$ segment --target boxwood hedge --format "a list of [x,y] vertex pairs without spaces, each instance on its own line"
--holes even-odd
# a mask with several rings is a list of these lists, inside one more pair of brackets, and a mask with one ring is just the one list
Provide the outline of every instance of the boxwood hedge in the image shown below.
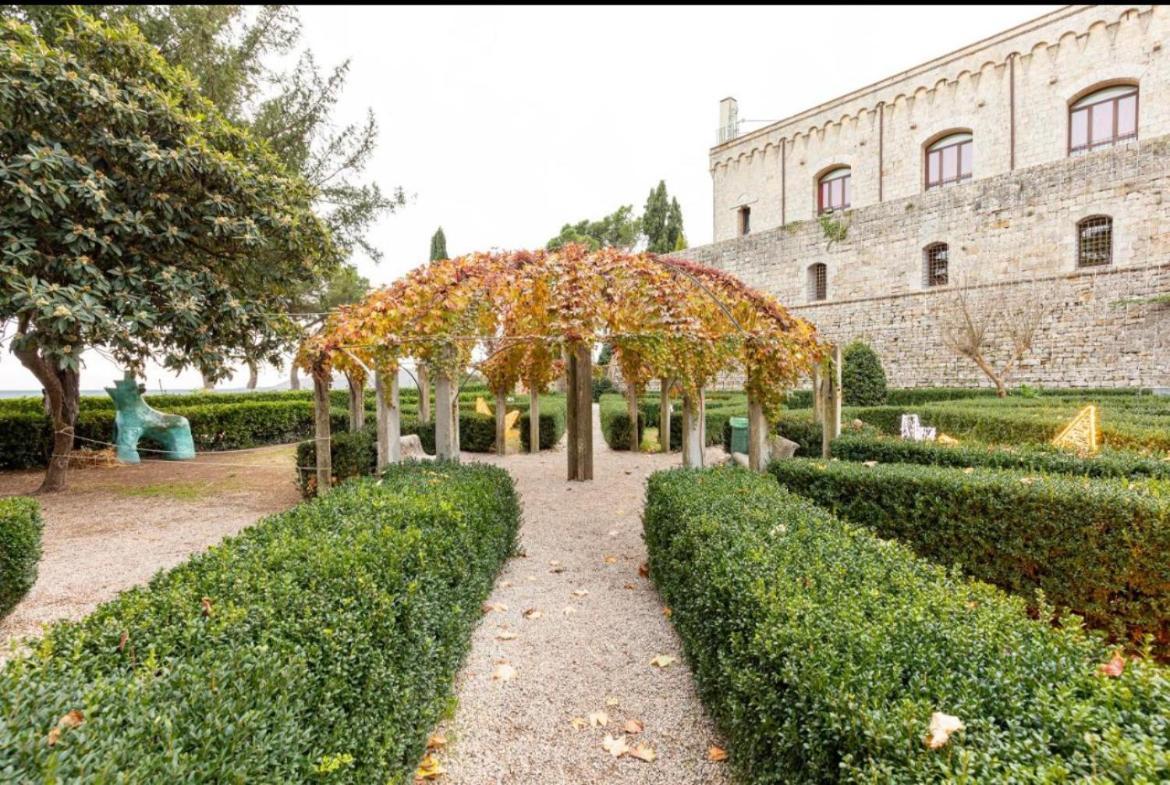
[[[495,575],[514,547],[519,517],[518,500],[506,471],[485,465],[417,464],[392,467],[382,479],[348,482],[329,495],[271,517],[101,607],[83,621],[55,624],[30,654],[12,661],[0,674],[0,778],[7,782],[138,783],[336,782],[340,783],[407,782],[423,752],[427,735],[449,702],[452,681]],[[81,725],[59,721],[70,712],[80,712]]]
[[6,615],[27,592],[35,582],[42,550],[41,544],[43,523],[38,502],[28,497],[8,497],[0,500],[0,617]]
[[1083,615],[1088,623],[1122,639],[1139,640],[1144,633],[1154,634],[1160,654],[1170,653],[1170,502],[1139,486],[1116,480],[1092,480],[1061,475],[1040,476],[1018,471],[893,464],[870,466],[849,462],[796,459],[772,462],[768,470],[782,485],[885,537],[897,538],[931,561],[961,566],[967,573],[1031,600],[1039,589],[1051,603]]
[[[1110,659],[1110,649],[1074,626],[1058,628],[1028,619],[1023,601],[916,557],[909,548],[842,521],[761,475],[737,469],[663,471],[650,477],[644,521],[651,575],[669,608],[704,700],[730,742],[731,760],[747,783],[919,783],[1164,782],[1170,775],[1170,683],[1164,669],[1143,660],[1129,660],[1118,678],[1103,675],[1099,667]],[[964,725],[943,747],[929,750],[924,741],[934,711],[959,717]]]
[[1001,468],[1096,477],[1140,478],[1170,478],[1170,460],[1141,453],[1105,449],[1093,457],[1084,458],[1052,447],[1002,447],[970,443],[948,446],[933,442],[918,442],[880,436],[872,437],[844,434],[832,443],[832,455],[845,461],[924,464],[964,468],[969,467]]

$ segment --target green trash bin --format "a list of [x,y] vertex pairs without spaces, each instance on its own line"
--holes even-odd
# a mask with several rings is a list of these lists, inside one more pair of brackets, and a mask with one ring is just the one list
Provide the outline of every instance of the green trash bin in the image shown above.
[[736,453],[746,454],[749,452],[748,443],[749,420],[745,417],[731,417],[729,420],[731,431],[731,452]]

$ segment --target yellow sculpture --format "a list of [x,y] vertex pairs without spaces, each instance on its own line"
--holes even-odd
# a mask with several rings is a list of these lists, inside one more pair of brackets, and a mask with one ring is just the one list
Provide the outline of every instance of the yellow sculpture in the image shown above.
[[1052,442],[1056,446],[1075,450],[1078,454],[1095,454],[1099,449],[1099,425],[1096,405],[1090,404],[1080,411],[1056,437]]
[[493,416],[493,412],[482,396],[477,396],[475,407],[477,413],[489,416]]

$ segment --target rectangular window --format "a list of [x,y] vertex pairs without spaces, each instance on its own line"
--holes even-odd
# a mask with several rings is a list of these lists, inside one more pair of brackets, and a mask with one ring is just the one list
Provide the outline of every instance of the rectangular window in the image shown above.
[[750,234],[750,207],[744,206],[739,209],[739,229],[741,237]]

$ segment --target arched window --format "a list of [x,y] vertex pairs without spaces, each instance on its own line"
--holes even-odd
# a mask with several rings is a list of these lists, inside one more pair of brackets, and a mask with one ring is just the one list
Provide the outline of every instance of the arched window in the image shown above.
[[1138,138],[1138,88],[1135,84],[1108,87],[1091,93],[1070,104],[1069,115],[1069,154],[1075,154],[1113,145],[1119,142]]
[[818,181],[817,200],[818,214],[849,208],[851,203],[851,169],[847,166],[843,166],[832,169],[821,176]]
[[827,299],[827,266],[823,263],[816,263],[809,266],[807,275],[808,299],[814,302],[823,301]]
[[949,281],[949,246],[945,243],[934,243],[924,248],[924,273],[923,282],[925,287],[946,286]]
[[973,135],[968,132],[954,132],[946,135],[929,145],[926,150],[926,189],[954,184],[970,179],[973,173]]
[[1111,216],[1097,215],[1080,220],[1077,225],[1077,266],[1081,268],[1103,266],[1111,264],[1113,243],[1112,222]]

